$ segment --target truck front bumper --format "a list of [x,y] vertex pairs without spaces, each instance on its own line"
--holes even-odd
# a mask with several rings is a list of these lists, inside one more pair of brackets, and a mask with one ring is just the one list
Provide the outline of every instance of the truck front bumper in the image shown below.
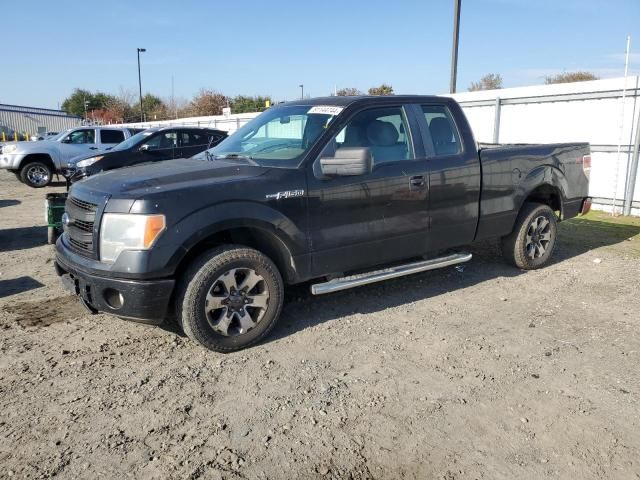
[[61,279],[65,288],[78,297],[85,307],[89,309],[92,313],[103,312],[150,324],[162,324],[167,316],[171,296],[175,283],[174,279],[142,280],[133,280],[105,277],[82,271],[67,262],[58,250],[55,263],[56,272]]
[[23,154],[0,154],[0,169],[4,169],[17,170],[19,167],[21,162],[25,155]]

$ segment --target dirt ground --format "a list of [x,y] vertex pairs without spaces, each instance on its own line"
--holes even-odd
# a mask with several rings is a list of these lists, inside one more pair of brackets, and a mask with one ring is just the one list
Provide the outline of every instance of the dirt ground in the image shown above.
[[146,326],[103,315],[88,315],[62,288],[54,272],[43,219],[43,202],[45,191],[63,191],[61,186],[36,191],[18,183],[8,171],[0,171],[0,478],[194,478],[259,479],[330,478],[502,479],[547,478],[640,478],[640,221],[614,220],[602,213],[563,223],[554,263],[541,271],[521,272],[503,263],[493,243],[471,248],[475,258],[461,269],[449,268],[326,296],[312,297],[305,286],[290,289],[281,321],[268,341],[248,350],[226,355],[206,351],[174,331]]

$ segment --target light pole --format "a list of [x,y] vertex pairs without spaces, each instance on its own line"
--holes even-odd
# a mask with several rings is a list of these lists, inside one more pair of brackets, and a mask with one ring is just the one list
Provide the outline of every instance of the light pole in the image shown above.
[[140,53],[142,52],[146,52],[146,48],[137,48],[138,73],[139,75],[139,88],[140,110],[140,122],[144,121],[143,105],[142,100],[141,74],[140,63]]
[[304,99],[304,85],[302,84],[300,84],[299,87],[301,90],[301,99]]
[[458,54],[459,31],[461,0],[454,0],[454,18],[453,41],[451,59],[450,93],[455,93],[456,91],[457,72]]

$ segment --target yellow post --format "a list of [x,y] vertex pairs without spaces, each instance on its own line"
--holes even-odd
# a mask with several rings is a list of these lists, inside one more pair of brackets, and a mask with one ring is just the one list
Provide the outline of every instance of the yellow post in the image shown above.
[[16,131],[14,131],[14,141],[16,141],[17,143],[18,139],[18,135]]
[[5,142],[6,142],[6,135],[4,131],[2,133],[2,141]]

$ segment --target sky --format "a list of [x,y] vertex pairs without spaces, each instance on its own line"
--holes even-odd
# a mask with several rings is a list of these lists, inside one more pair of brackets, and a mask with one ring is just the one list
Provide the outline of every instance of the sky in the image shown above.
[[[227,95],[269,95],[275,100],[296,99],[300,94],[299,84],[303,84],[305,95],[322,96],[332,93],[335,87],[354,87],[364,90],[384,82],[392,85],[396,93],[437,94],[448,92],[449,82],[454,0],[311,0],[155,1],[104,0],[100,2],[31,0],[27,4],[13,1],[3,5],[0,32],[4,45],[0,67],[0,103],[56,108],[76,87],[116,94],[124,89],[137,94],[138,85],[136,47],[148,49],[141,55],[143,92],[166,98],[172,95],[172,77],[175,98],[189,99],[202,88],[217,90]],[[640,0],[462,0],[458,73],[459,92],[487,73],[501,73],[505,87],[543,84],[545,75],[586,69],[603,78],[623,76],[626,35],[632,35],[630,74],[640,74]]]

